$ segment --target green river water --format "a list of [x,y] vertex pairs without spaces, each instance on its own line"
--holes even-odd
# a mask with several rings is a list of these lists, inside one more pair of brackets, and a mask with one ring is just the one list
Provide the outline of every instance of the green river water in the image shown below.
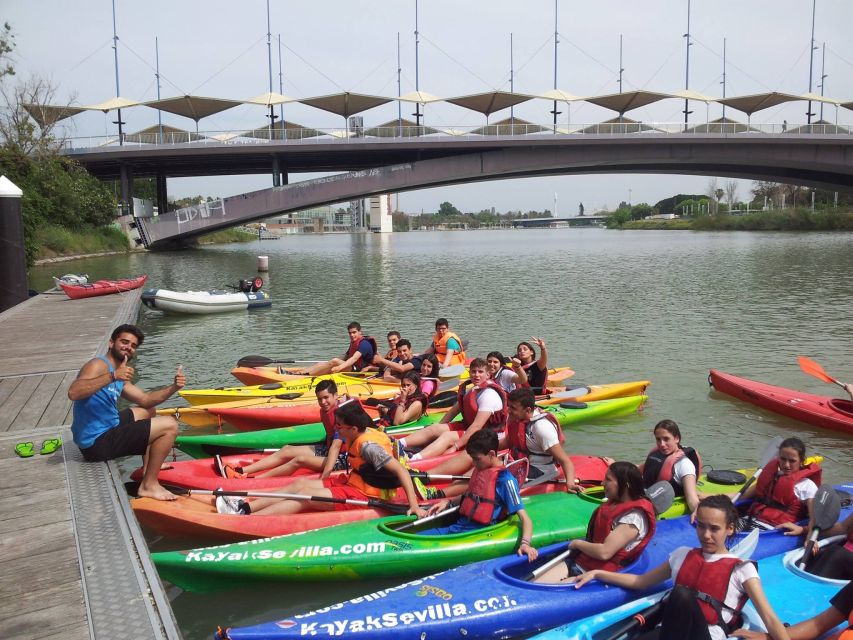
[[[710,367],[807,392],[837,395],[842,390],[801,373],[796,356],[811,356],[836,378],[853,381],[853,234],[711,233],[565,229],[503,231],[302,236],[176,252],[102,257],[34,268],[29,286],[42,290],[51,286],[50,275],[87,272],[94,279],[149,274],[149,287],[181,290],[219,288],[256,275],[257,255],[269,255],[270,274],[262,274],[275,304],[269,309],[212,316],[179,317],[143,309],[138,320],[147,335],[136,364],[140,385],[147,388],[168,383],[178,363],[183,364],[191,388],[235,383],[228,371],[241,356],[251,354],[298,359],[336,356],[346,349],[346,324],[355,319],[383,345],[385,333],[393,327],[412,341],[416,351],[427,347],[435,318],[448,316],[452,328],[470,343],[469,355],[483,355],[495,349],[511,354],[518,342],[537,335],[547,340],[551,365],[569,365],[577,372],[572,382],[597,383],[650,379],[649,400],[641,414],[577,427],[565,434],[569,452],[598,454],[640,462],[653,444],[652,426],[665,417],[680,424],[685,442],[700,449],[705,464],[720,468],[751,467],[769,437],[798,434],[812,451],[824,455],[825,480],[836,482],[853,477],[853,436],[817,429],[755,408],[708,389],[707,377]],[[393,583],[376,583],[242,587],[223,594],[201,595],[169,591],[181,630],[188,639],[210,637],[217,624],[236,626],[303,611]],[[153,549],[187,547],[190,542],[150,539]]]

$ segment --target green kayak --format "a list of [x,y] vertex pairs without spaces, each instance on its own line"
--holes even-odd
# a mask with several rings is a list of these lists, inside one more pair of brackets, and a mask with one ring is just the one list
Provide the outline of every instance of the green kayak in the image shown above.
[[[274,449],[290,444],[307,444],[322,441],[326,435],[321,422],[297,426],[228,434],[194,435],[181,435],[177,437],[175,446],[194,458],[206,458],[217,454],[222,455],[238,454],[250,450]],[[542,408],[555,416],[562,427],[602,417],[613,417],[627,415],[636,411],[646,400],[648,396],[639,395],[584,403],[568,402],[564,406],[554,405]],[[402,425],[387,428],[386,432],[392,435],[402,435],[439,421],[443,416],[443,412],[422,416],[419,420]]]

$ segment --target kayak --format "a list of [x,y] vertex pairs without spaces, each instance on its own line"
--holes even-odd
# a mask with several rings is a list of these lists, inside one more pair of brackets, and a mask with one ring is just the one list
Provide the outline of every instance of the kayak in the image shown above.
[[[184,538],[191,537],[212,541],[230,542],[283,535],[387,516],[388,511],[378,508],[368,507],[343,511],[301,512],[288,517],[256,515],[250,517],[217,513],[210,498],[179,496],[177,501],[161,501],[148,498],[137,498],[130,502],[138,520],[157,534]],[[590,456],[572,456],[578,476],[602,482],[607,466],[601,458]],[[430,467],[425,460],[411,465],[426,470]],[[530,489],[541,491],[544,486],[559,487],[555,485],[538,485]],[[245,489],[244,484],[236,489]],[[526,495],[526,489],[521,492]]]
[[[224,387],[212,389],[181,389],[178,394],[194,406],[213,404],[242,399],[257,399],[273,398],[287,394],[299,394],[295,399],[314,400],[313,390],[320,378],[303,378],[299,380],[283,381],[251,386],[233,387]],[[391,382],[373,378],[368,380],[360,376],[351,376],[347,374],[338,374],[341,379],[337,384],[340,392],[360,396],[371,396],[379,398],[388,398],[399,392],[400,386],[399,382]],[[292,398],[278,398],[286,401]]]
[[[279,448],[287,444],[306,444],[320,442],[326,435],[319,423],[278,429],[270,429],[234,434],[216,434],[193,436],[178,435],[175,446],[192,457],[203,458],[218,454],[237,453],[243,449],[256,450]],[[555,416],[561,427],[598,418],[629,415],[637,410],[648,398],[643,395],[588,402],[569,402],[567,407],[551,406],[544,408]],[[390,434],[399,434],[398,428],[431,424],[441,419],[443,412],[428,414],[412,424],[385,429]]]
[[[239,629],[229,629],[226,636],[232,640],[247,640],[261,638],[327,637],[356,632],[370,620],[378,621],[370,628],[370,637],[391,640],[411,638],[414,632],[430,640],[455,639],[466,636],[476,638],[502,638],[523,636],[610,609],[653,591],[661,591],[661,585],[656,585],[646,592],[630,591],[595,582],[578,589],[568,583],[532,584],[524,579],[530,572],[566,550],[566,542],[562,542],[540,549],[540,557],[533,564],[515,554],[478,562],[388,589],[381,598],[360,597],[291,618]],[[686,516],[659,522],[655,536],[642,555],[623,571],[642,574],[663,563],[671,552],[681,546],[696,547],[696,532]],[[760,559],[788,550],[799,544],[798,538],[784,536],[779,532],[761,533],[753,558]]]
[[147,279],[148,275],[142,275],[134,278],[113,280],[99,280],[93,283],[89,283],[69,284],[61,281],[57,283],[71,299],[79,299],[124,292],[140,288]]
[[853,401],[842,399],[838,399],[827,396],[811,394],[750,380],[712,369],[709,375],[709,383],[717,390],[765,409],[821,428],[853,433]]
[[239,311],[272,306],[272,301],[268,293],[262,291],[246,292],[231,292],[220,290],[196,291],[174,291],[166,289],[150,289],[143,292],[141,300],[148,308],[175,313],[192,314],[208,314]]
[[558,404],[570,399],[576,401],[584,402],[609,399],[628,396],[642,395],[651,382],[647,380],[597,385],[567,385],[564,390],[572,393],[572,397],[568,398],[560,391],[561,397],[544,396],[536,401],[539,406],[548,406]]
[[[758,567],[763,589],[773,609],[783,622],[793,624],[813,616],[827,608],[829,599],[847,582],[828,580],[805,572],[793,566],[803,553],[801,538],[781,535],[774,531],[760,531],[759,543],[750,559],[761,560]],[[625,604],[553,629],[533,637],[544,640],[572,639],[577,640],[592,640],[603,630],[645,609],[660,600],[665,592],[640,597]],[[763,624],[750,601],[744,608],[744,628],[755,630],[764,630]],[[849,505],[842,509],[840,520],[853,513],[853,509]],[[848,491],[853,489],[852,485],[843,485],[835,488]],[[695,532],[689,545],[695,547]],[[822,545],[833,539],[818,542]],[[583,591],[594,583],[589,584],[579,591]],[[610,587],[613,592],[623,590]],[[663,523],[657,525],[660,532]],[[738,538],[745,534],[739,533]]]
[[[308,536],[297,534],[209,548],[151,554],[162,578],[186,590],[205,591],[232,587],[250,581],[344,581],[386,577],[411,577],[513,553],[521,534],[520,522],[516,516],[471,532],[448,535],[421,535],[415,532],[397,531],[400,526],[413,520],[409,516],[390,516],[376,520],[357,522],[311,531]],[[591,494],[568,494],[563,490],[523,497],[525,508],[534,525],[532,543],[537,548],[554,543],[584,536],[590,515],[602,502]],[[680,503],[664,513],[663,517],[676,517],[686,513],[683,498]],[[427,528],[444,524],[440,519],[420,526]]]

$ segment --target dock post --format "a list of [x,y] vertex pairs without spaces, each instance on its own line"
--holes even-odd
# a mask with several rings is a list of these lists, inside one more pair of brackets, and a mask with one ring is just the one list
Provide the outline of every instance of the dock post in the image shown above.
[[22,210],[22,190],[4,176],[0,176],[0,313],[28,299],[26,256]]

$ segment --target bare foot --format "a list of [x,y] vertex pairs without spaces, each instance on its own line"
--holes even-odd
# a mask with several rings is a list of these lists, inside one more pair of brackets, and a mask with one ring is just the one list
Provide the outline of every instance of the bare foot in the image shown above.
[[171,464],[167,462],[163,462],[160,467],[160,470],[169,470],[173,468]]
[[177,499],[177,496],[164,488],[158,484],[153,487],[145,487],[141,484],[136,494],[140,497],[147,497],[164,501],[173,501]]

